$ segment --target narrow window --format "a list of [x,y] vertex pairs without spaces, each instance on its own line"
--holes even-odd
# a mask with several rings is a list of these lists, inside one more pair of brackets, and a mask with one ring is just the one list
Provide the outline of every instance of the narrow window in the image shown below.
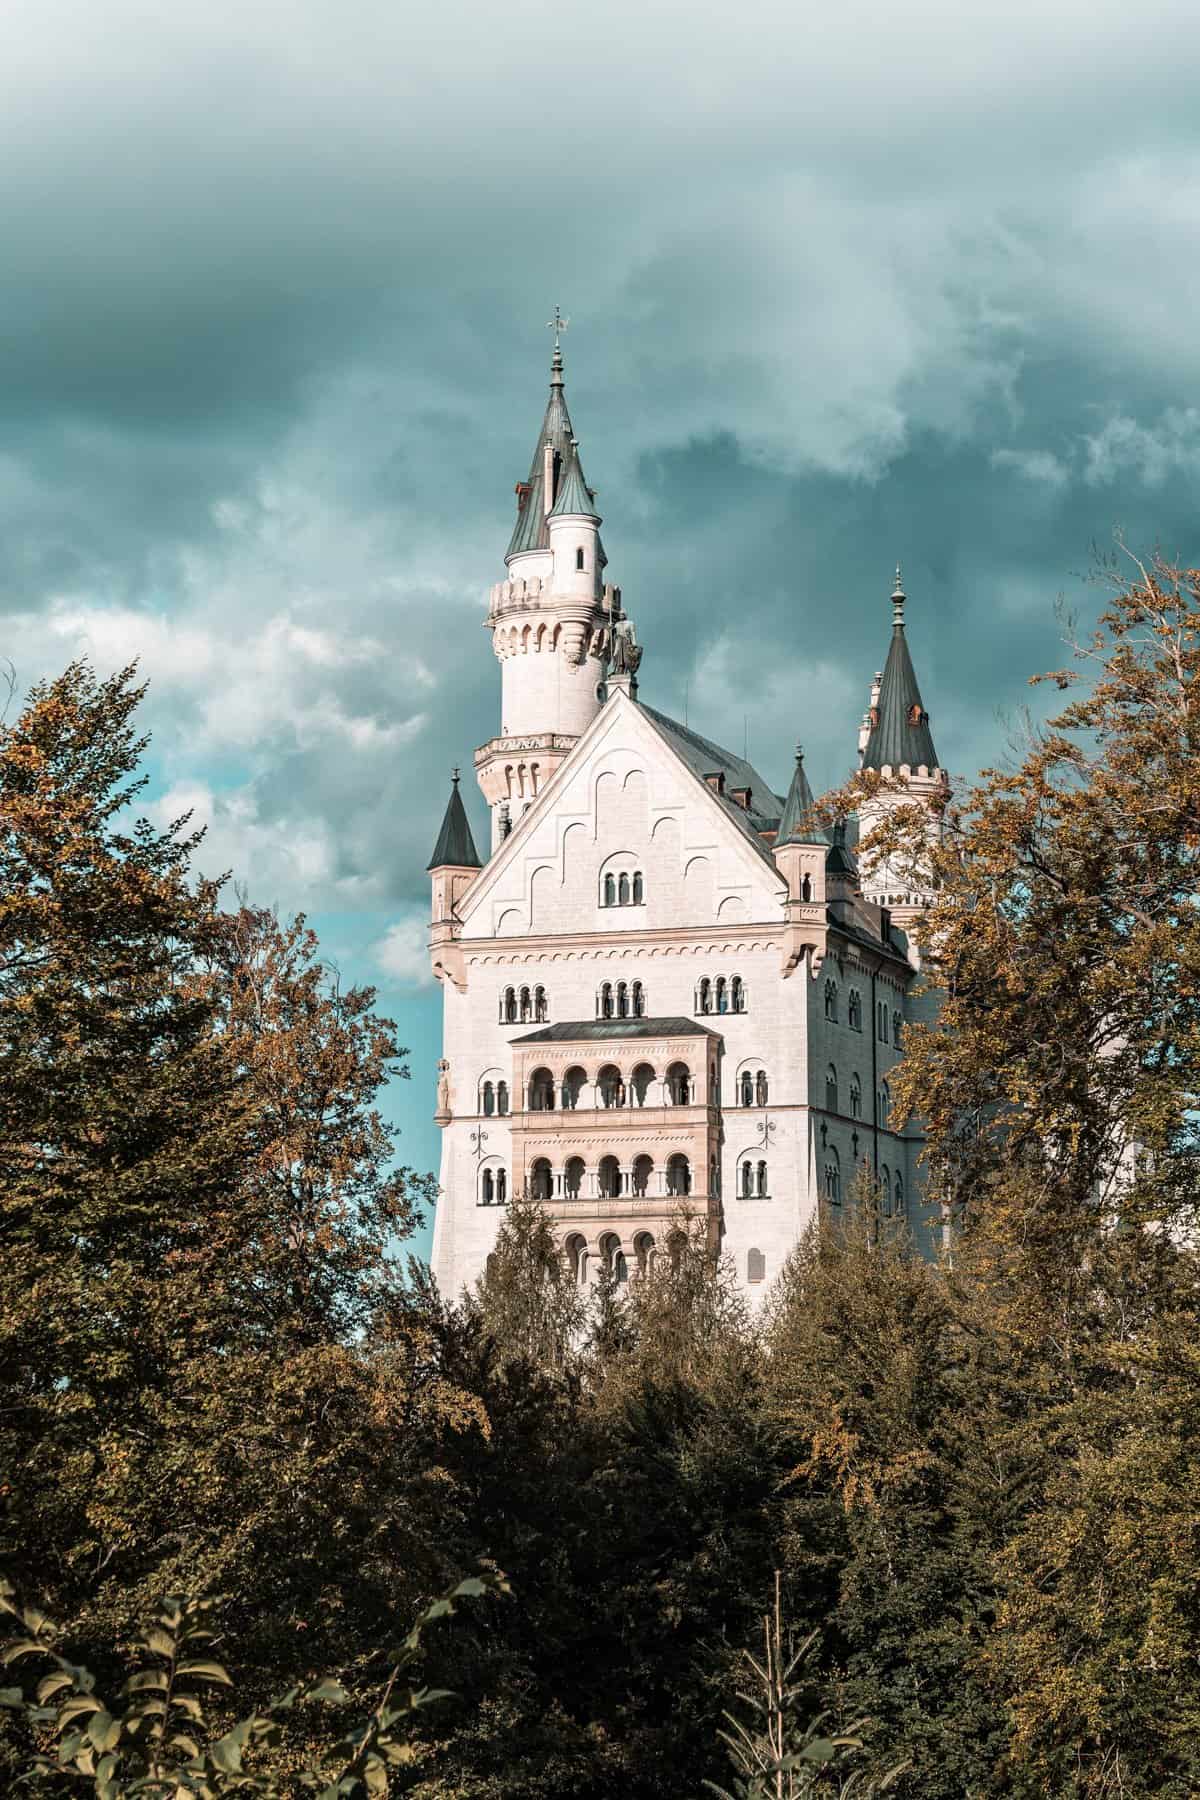
[[857,1072],[853,1072],[851,1078],[849,1095],[851,1116],[857,1119],[862,1118],[862,1087],[861,1080]]
[[838,1109],[838,1078],[835,1066],[831,1064],[827,1068],[825,1080],[825,1105],[827,1111],[836,1113]]
[[505,1020],[509,1023],[517,1022],[517,1005],[515,989],[510,987],[506,990],[505,999]]
[[613,991],[611,983],[605,982],[601,990],[601,1016],[606,1019],[610,1019],[614,1016],[613,1005]]
[[483,1171],[482,1188],[482,1202],[486,1205],[494,1204],[495,1192],[495,1187],[492,1169],[488,1168]]
[[[824,990],[824,1012],[826,1020],[837,1021],[837,993],[836,984],[831,980],[827,980]],[[850,1002],[853,1009],[853,995]]]
[[881,1083],[878,1096],[878,1124],[882,1127],[887,1127],[890,1109],[890,1087],[886,1080]]
[[645,1008],[643,984],[639,981],[634,981],[632,988],[633,1016],[639,1018],[644,1016]]
[[766,1106],[768,1099],[768,1080],[765,1071],[758,1071],[756,1078],[756,1101],[759,1106]]
[[483,1083],[482,1098],[482,1111],[484,1115],[489,1116],[493,1115],[495,1104],[495,1092],[493,1084],[490,1080]]
[[622,1019],[629,1017],[629,999],[628,988],[626,982],[620,982],[617,986],[617,1016]]
[[741,1013],[745,1011],[745,995],[743,983],[740,977],[734,976],[731,985],[731,995],[732,1009],[734,1013]]
[[535,989],[535,1022],[546,1022],[548,1015],[547,999],[544,988],[540,986]]
[[712,995],[710,979],[706,977],[701,980],[699,987],[699,1009],[702,1014],[709,1014],[712,1009]]
[[767,1166],[765,1161],[759,1161],[757,1168],[757,1196],[764,1197],[768,1194],[767,1175]]
[[582,546],[576,548],[576,571],[584,571],[584,550]]
[[603,905],[612,906],[616,904],[616,897],[617,891],[615,878],[611,873],[605,876],[603,886]]
[[728,996],[727,983],[725,977],[719,977],[716,984],[716,1010],[718,1014],[725,1014],[728,1010]]
[[897,1171],[894,1180],[894,1211],[897,1217],[903,1217],[905,1209],[904,1189],[901,1174]]
[[504,1205],[507,1199],[507,1175],[505,1170],[502,1168],[497,1171],[496,1178],[496,1196],[497,1204]]
[[497,1113],[502,1116],[507,1115],[509,1110],[509,1099],[508,1084],[502,1080],[497,1085]]
[[633,881],[633,904],[642,904],[644,900],[644,885],[642,872],[634,872]]
[[751,1248],[747,1254],[747,1281],[751,1284],[760,1284],[765,1280],[766,1270],[766,1263],[765,1254],[757,1248]]
[[881,1209],[884,1217],[891,1217],[891,1191],[890,1174],[887,1165],[882,1165],[880,1174]]
[[631,896],[630,877],[626,874],[622,873],[619,879],[618,889],[619,895],[619,904],[626,905],[630,903]]
[[521,1022],[529,1022],[531,1018],[531,1002],[530,991],[526,986],[520,990],[520,1016]]
[[901,1014],[898,1010],[893,1012],[892,1019],[892,1042],[895,1047],[899,1048],[901,1044],[903,1022]]
[[753,1081],[750,1071],[743,1071],[740,1080],[740,1090],[741,1104],[746,1107],[753,1105]]
[[752,1197],[753,1188],[752,1179],[752,1166],[750,1160],[745,1160],[741,1167],[741,1192],[743,1199]]

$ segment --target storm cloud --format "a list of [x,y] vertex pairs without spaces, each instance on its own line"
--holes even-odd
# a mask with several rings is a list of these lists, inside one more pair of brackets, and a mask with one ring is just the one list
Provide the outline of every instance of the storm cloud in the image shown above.
[[967,774],[1000,753],[1030,672],[1061,661],[1055,600],[1094,604],[1080,577],[1113,533],[1193,559],[1200,452],[1200,142],[1193,91],[1200,31],[1192,4],[774,5],[467,3],[398,7],[369,0],[246,0],[237,9],[9,0],[0,65],[0,643],[24,686],[86,649],[102,668],[140,656],[154,741],[152,804],[164,818],[188,807],[211,828],[205,856],[265,899],[316,914],[334,954],[382,982],[418,1052],[409,1153],[432,1160],[426,1087],[437,1007],[420,982],[426,862],[449,771],[497,728],[498,675],[481,622],[544,404],[550,311],[564,306],[569,401],[602,512],[610,566],[646,644],[645,697],[751,755],[781,785],[796,737],[827,784],[847,774],[869,679],[886,650],[892,568],[904,564],[912,645],[942,760]]

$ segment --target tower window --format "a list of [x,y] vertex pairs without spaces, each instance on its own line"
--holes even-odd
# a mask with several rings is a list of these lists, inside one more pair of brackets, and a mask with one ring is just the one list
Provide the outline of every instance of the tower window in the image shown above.
[[576,571],[583,571],[585,566],[584,559],[584,550],[582,546],[576,548]]
[[765,1280],[766,1272],[766,1261],[764,1253],[755,1247],[747,1252],[747,1282],[753,1284],[761,1283]]
[[618,884],[619,904],[626,905],[631,902],[631,887],[629,875],[624,873],[620,875]]
[[642,904],[644,900],[644,885],[642,872],[634,872],[633,878],[632,895],[633,904]]
[[603,889],[603,906],[614,906],[617,902],[617,886],[615,876],[611,873],[604,876]]

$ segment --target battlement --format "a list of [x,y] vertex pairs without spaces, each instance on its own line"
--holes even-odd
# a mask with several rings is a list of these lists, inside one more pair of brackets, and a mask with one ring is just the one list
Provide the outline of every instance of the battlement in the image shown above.
[[[534,576],[526,578],[511,578],[493,585],[490,590],[488,614],[485,623],[489,629],[500,621],[515,614],[544,611],[572,601],[576,597],[557,595],[551,578]],[[601,605],[605,611],[621,611],[621,589],[611,584],[604,584]]]

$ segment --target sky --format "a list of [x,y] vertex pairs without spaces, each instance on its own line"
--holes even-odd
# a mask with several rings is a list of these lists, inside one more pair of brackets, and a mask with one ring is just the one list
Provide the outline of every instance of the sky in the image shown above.
[[[201,867],[231,871],[255,901],[309,914],[343,977],[374,982],[410,1053],[412,1079],[388,1092],[406,1163],[436,1168],[435,1078],[441,998],[427,967],[428,860],[455,765],[498,729],[499,672],[482,624],[544,408],[553,306],[566,313],[567,394],[615,579],[646,647],[642,696],[751,758],[782,790],[798,738],[817,786],[848,775],[868,682],[886,655],[894,565],[903,565],[911,646],[942,763],[966,778],[1003,754],[1033,672],[1062,663],[1060,599],[1086,619],[1098,602],[1087,574],[1115,536],[1196,563],[1200,442],[1200,122],[1194,90],[1200,31],[1194,0],[1091,0],[688,7],[671,0],[448,0],[422,7],[369,0],[6,1],[0,74],[0,644],[22,691],[84,652],[103,673],[136,657],[148,681],[149,812],[207,825]],[[482,845],[483,804],[466,794]]]

